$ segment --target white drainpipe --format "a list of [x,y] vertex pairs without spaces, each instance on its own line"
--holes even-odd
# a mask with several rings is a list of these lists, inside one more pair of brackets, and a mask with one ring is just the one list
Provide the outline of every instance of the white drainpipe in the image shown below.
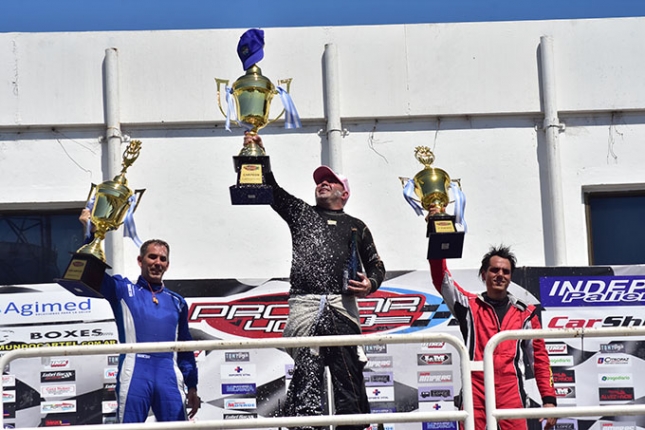
[[[122,149],[121,145],[123,140],[120,127],[120,111],[118,53],[117,48],[107,48],[105,52],[105,100],[106,118],[107,170],[103,180],[111,180],[121,172],[122,166]],[[123,232],[122,227],[106,235],[105,246],[107,264],[111,265],[113,274],[120,274],[124,272],[123,240]]]
[[327,121],[327,148],[323,147],[322,160],[338,173],[344,173],[342,159],[342,127],[340,113],[340,91],[338,65],[338,54],[336,46],[332,43],[328,43],[325,47],[323,58],[324,66],[324,98],[325,114]]
[[559,151],[559,133],[564,129],[564,125],[560,123],[558,117],[555,80],[555,71],[553,55],[553,39],[549,36],[541,36],[540,43],[542,89],[544,109],[544,117],[543,129],[545,133],[547,152],[548,196],[550,201],[547,210],[550,221],[553,247],[551,256],[546,249],[546,265],[563,266],[567,264],[563,195],[562,188],[562,180]]

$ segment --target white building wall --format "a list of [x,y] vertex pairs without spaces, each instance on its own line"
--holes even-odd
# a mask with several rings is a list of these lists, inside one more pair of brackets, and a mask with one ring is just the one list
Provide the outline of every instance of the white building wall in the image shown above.
[[[489,245],[503,242],[514,247],[521,265],[550,265],[551,227],[547,221],[546,153],[541,110],[539,48],[541,35],[553,36],[558,110],[566,128],[559,138],[565,222],[567,265],[588,265],[587,237],[582,186],[623,183],[642,188],[645,129],[645,18],[626,19],[265,29],[265,59],[258,64],[270,79],[293,77],[291,92],[303,120],[302,130],[283,130],[281,121],[261,131],[277,180],[289,191],[313,203],[312,169],[326,161],[322,59],[325,45],[332,42],[338,48],[343,128],[348,131],[342,142],[344,173],[349,176],[353,194],[345,210],[368,223],[388,270],[426,269],[425,223],[403,200],[399,176],[412,176],[423,167],[413,157],[414,146],[429,145],[435,152],[437,165],[461,180],[468,200],[466,215],[469,227],[463,258],[449,262],[452,268],[475,268]],[[235,50],[242,30],[218,30],[22,34],[0,33],[0,210],[47,206],[82,208],[91,183],[106,180],[106,147],[98,138],[105,134],[104,63],[106,48],[118,48],[122,131],[144,142],[140,157],[128,171],[130,188],[147,188],[135,217],[141,238],[160,237],[172,243],[171,279],[288,277],[291,239],[285,223],[267,206],[231,206],[228,187],[235,183],[232,158],[242,146],[242,129],[225,130],[216,100],[215,77],[234,80],[244,73]],[[137,275],[136,248],[129,241],[124,245],[127,276]],[[276,97],[273,117],[281,106]]]

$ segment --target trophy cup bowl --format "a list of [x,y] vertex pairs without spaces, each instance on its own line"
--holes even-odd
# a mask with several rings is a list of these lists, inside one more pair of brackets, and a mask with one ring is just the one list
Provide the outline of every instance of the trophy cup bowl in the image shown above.
[[429,212],[435,207],[438,212],[427,216],[427,235],[429,242],[427,259],[461,258],[463,248],[464,232],[455,228],[455,216],[446,213],[446,207],[449,203],[449,191],[451,180],[447,172],[439,168],[432,167],[435,157],[429,147],[421,146],[415,148],[415,158],[425,167],[413,177],[415,195],[419,197],[422,207]]
[[136,192],[138,195],[136,209],[141,196],[145,190],[138,190],[134,191],[127,187],[127,180],[123,173],[110,181],[106,181],[98,185],[92,184],[89,201],[94,194],[94,204],[91,213],[91,221],[95,226],[94,240],[76,251],[77,254],[89,254],[105,263],[106,259],[101,243],[105,238],[107,232],[118,229],[123,223],[123,221],[131,205],[130,198]]
[[[261,129],[280,118],[284,114],[285,109],[273,120],[269,119],[271,103],[273,98],[278,92],[272,82],[263,75],[260,68],[255,64],[246,70],[245,74],[237,79],[233,84],[230,94],[234,102],[236,119],[232,119],[239,125],[247,129],[249,133],[255,135]],[[234,167],[237,173],[237,184],[230,187],[231,200],[233,205],[255,204],[271,204],[273,200],[273,192],[271,187],[266,184],[264,175],[271,171],[270,160],[263,148],[254,142],[243,147],[238,155],[233,157],[234,161]],[[216,78],[218,106],[224,116],[231,120],[222,107],[220,85],[228,86],[229,81]],[[284,79],[277,82],[286,84],[286,91],[289,91],[291,79]],[[227,107],[230,112],[231,107],[229,103]]]
[[62,278],[55,281],[76,295],[95,297],[101,297],[100,288],[105,269],[110,267],[106,262],[106,257],[102,247],[102,243],[108,231],[115,230],[122,225],[132,203],[131,197],[135,194],[137,195],[136,204],[132,211],[133,213],[138,206],[141,196],[145,190],[130,190],[125,175],[126,170],[139,156],[141,142],[137,140],[132,140],[123,155],[122,172],[112,180],[105,181],[98,185],[92,184],[87,200],[86,207],[93,201],[90,219],[95,228],[94,238],[90,243],[83,246],[75,252]]

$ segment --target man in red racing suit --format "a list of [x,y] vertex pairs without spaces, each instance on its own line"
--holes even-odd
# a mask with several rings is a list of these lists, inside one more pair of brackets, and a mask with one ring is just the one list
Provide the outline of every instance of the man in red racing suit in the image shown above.
[[[442,296],[454,317],[458,320],[471,360],[482,361],[486,344],[491,337],[503,330],[541,329],[536,307],[524,303],[507,292],[512,273],[515,268],[516,258],[508,247],[493,248],[484,256],[479,274],[486,285],[486,292],[475,294],[467,292],[454,282],[444,260],[429,260],[433,284]],[[549,359],[543,338],[530,340],[508,340],[501,343],[496,349],[494,355],[496,398],[497,408],[523,408],[529,406],[524,384],[526,377],[535,377],[544,407],[555,407],[556,400]],[[483,371],[472,371],[474,413],[476,430],[484,430],[486,426],[484,380]],[[527,430],[527,423],[525,419],[499,420],[499,427],[503,430]],[[556,422],[555,417],[539,421],[546,421],[545,430],[552,428]]]

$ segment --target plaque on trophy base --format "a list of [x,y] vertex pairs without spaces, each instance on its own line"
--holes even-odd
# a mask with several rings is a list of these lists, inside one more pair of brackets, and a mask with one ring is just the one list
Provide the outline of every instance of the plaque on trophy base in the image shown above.
[[111,267],[100,259],[91,254],[78,253],[74,253],[62,278],[54,280],[69,291],[77,296],[81,296],[99,298],[104,298],[100,292],[102,280],[106,269]]
[[230,187],[231,201],[233,205],[248,205],[269,204],[273,203],[273,188],[265,183],[265,174],[271,171],[269,156],[263,155],[255,156],[239,155],[233,157],[234,161],[235,169],[237,173],[237,184]]
[[438,259],[461,258],[462,254],[465,235],[463,231],[457,231],[455,227],[455,217],[444,213],[428,216],[427,236],[429,240],[427,259]]

